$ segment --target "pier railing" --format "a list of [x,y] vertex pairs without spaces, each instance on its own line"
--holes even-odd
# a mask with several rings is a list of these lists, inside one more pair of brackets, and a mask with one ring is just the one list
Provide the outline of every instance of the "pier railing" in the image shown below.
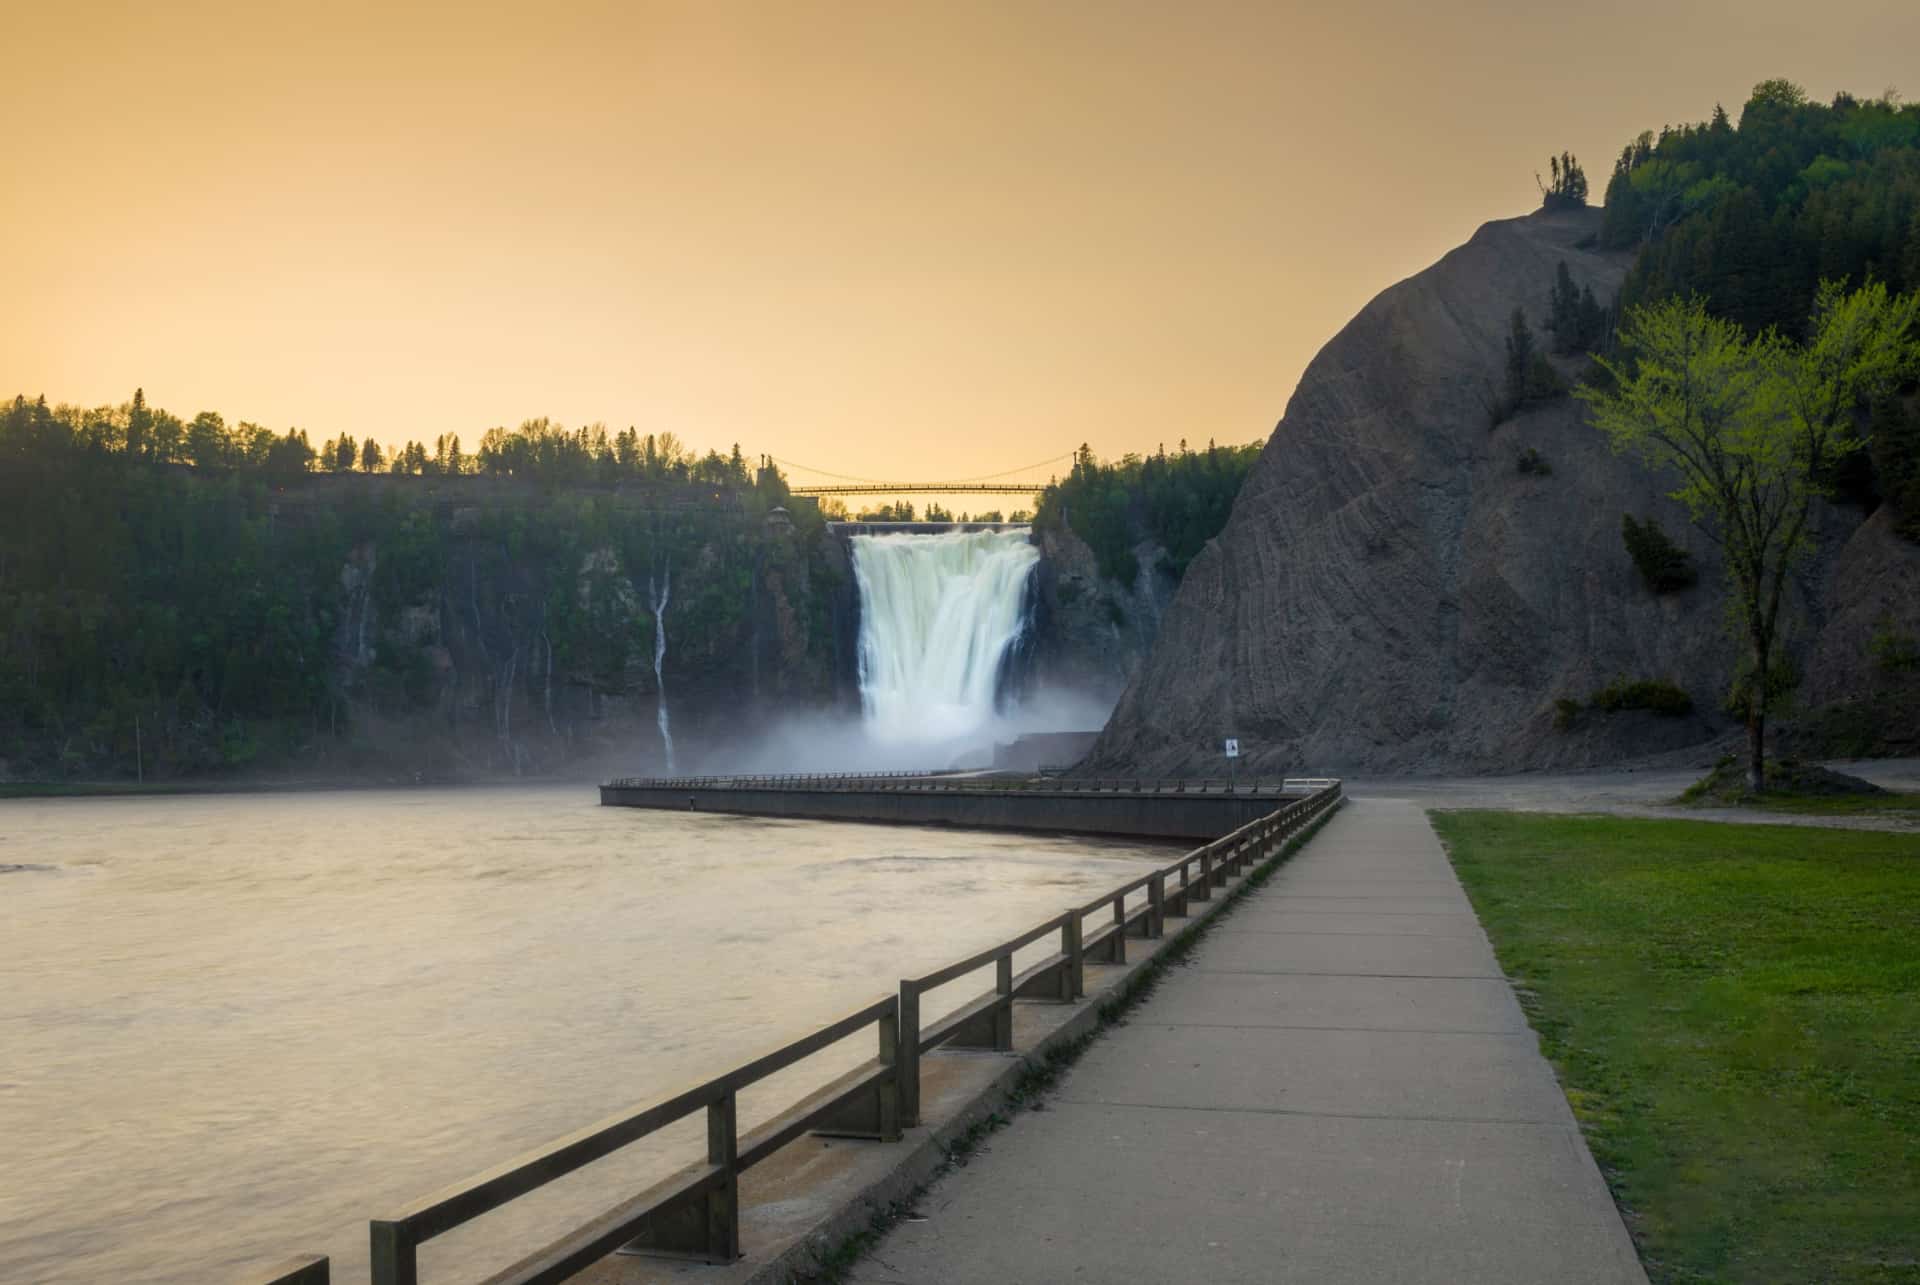
[[1212,794],[1280,797],[1317,790],[1333,783],[1333,778],[1171,778],[979,776],[965,775],[933,776],[920,771],[854,774],[800,774],[729,776],[627,777],[607,781],[607,788],[625,789],[756,790],[923,793],[1016,792],[1058,794]]
[[[621,1247],[725,1263],[738,1257],[737,1175],[807,1131],[891,1141],[899,1139],[896,997],[890,996],[718,1077],[654,1103],[624,1112],[419,1202],[394,1216],[370,1223],[373,1285],[418,1285],[417,1246],[703,1109],[708,1123],[706,1156],[488,1281],[490,1285],[539,1285],[563,1281]],[[738,1133],[735,1095],[742,1089],[870,1027],[877,1032],[878,1054],[745,1135]]]
[[[725,1264],[739,1258],[738,1175],[807,1132],[893,1142],[920,1119],[922,1056],[942,1046],[1012,1051],[1016,1002],[1068,1004],[1085,995],[1086,963],[1125,965],[1129,938],[1163,938],[1168,917],[1191,917],[1194,907],[1263,861],[1341,800],[1340,781],[1315,777],[1311,793],[1284,801],[1272,812],[1015,936],[934,971],[900,981],[898,992],[704,1083],[613,1116],[370,1223],[372,1285],[418,1285],[418,1246],[703,1110],[707,1121],[707,1155],[520,1262],[487,1277],[487,1285],[541,1285],[565,1280],[619,1248]],[[876,1034],[876,1055],[744,1134],[739,1132],[735,1097],[745,1088],[869,1028]],[[921,1019],[923,995],[992,967],[992,988],[929,1023]],[[308,1256],[281,1265],[264,1285],[328,1285],[328,1260]],[[1016,971],[1016,954],[1050,938],[1055,948]]]

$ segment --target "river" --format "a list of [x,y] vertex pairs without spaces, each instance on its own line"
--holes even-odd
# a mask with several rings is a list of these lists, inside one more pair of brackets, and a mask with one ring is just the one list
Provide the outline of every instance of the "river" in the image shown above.
[[[977,950],[1129,878],[1165,847],[1065,838],[603,809],[588,787],[0,801],[0,870],[0,913],[0,1281],[214,1281],[299,1251],[333,1254],[337,1281],[365,1280],[366,1220],[620,1109],[713,1074],[890,992],[896,980]],[[698,1157],[696,1122],[426,1247],[429,1278],[479,1275],[615,1200],[629,1185]],[[767,1115],[831,1071],[827,1066],[742,1097],[742,1124]],[[841,1065],[872,1053],[865,1041],[841,1047]],[[979,985],[957,985],[934,1014]]]

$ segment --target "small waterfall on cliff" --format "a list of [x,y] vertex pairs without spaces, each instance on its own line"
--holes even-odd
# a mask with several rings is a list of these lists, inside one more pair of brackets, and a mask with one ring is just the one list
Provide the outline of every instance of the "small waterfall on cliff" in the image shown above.
[[662,580],[657,588],[650,572],[649,579],[649,595],[656,625],[654,636],[653,667],[656,682],[657,704],[657,723],[664,745],[668,775],[677,775],[677,770],[664,689],[663,663],[667,645],[664,615],[670,599],[671,569],[669,563],[665,568]]
[[877,740],[897,743],[954,741],[982,732],[994,717],[997,680],[1003,659],[1023,629],[1024,587],[1040,556],[1025,530],[855,536],[852,541],[854,566],[861,598],[859,680],[868,731]]

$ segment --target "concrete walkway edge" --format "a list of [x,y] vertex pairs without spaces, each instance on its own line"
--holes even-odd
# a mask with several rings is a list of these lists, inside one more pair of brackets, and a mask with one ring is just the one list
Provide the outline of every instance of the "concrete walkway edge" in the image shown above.
[[1212,928],[1185,963],[1067,1071],[1041,1110],[1023,1113],[964,1167],[947,1175],[851,1271],[859,1285],[1013,1285],[1081,1279],[1232,1282],[1554,1282],[1643,1285],[1647,1276],[1560,1087],[1423,810],[1404,800],[1349,801],[1306,848]]

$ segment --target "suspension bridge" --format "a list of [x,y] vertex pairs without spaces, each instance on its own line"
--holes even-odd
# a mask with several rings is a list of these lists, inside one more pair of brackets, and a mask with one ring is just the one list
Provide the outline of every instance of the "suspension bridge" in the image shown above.
[[803,474],[820,481],[796,479],[788,488],[795,496],[838,497],[906,495],[1036,495],[1061,474],[1061,465],[1075,458],[1072,451],[1048,459],[994,474],[944,480],[889,480],[849,476],[768,455],[767,463],[780,465],[792,474]]
[[1032,495],[1044,489],[1046,482],[1026,484],[1010,483],[975,484],[951,482],[874,482],[870,483],[809,486],[791,486],[789,490],[793,495],[814,496],[859,496],[909,494],[981,494]]

